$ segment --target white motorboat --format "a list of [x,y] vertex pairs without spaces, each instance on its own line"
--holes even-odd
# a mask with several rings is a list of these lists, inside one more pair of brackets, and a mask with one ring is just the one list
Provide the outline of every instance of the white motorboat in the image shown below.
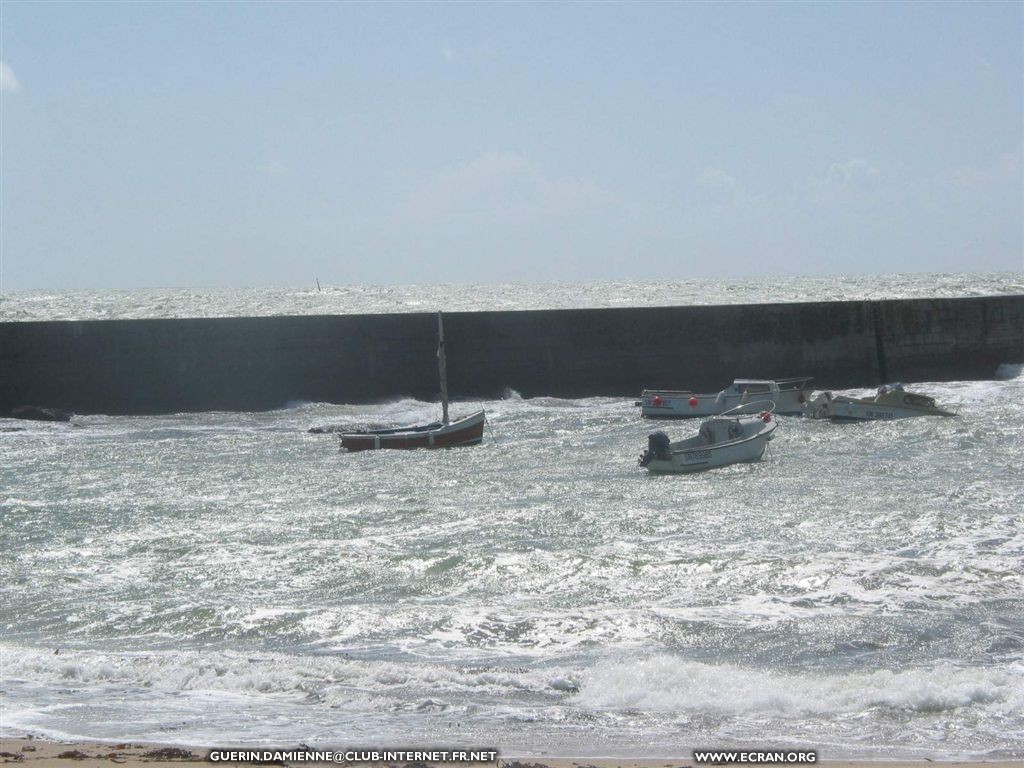
[[708,416],[720,414],[751,401],[768,399],[776,403],[776,412],[783,415],[802,415],[805,411],[805,406],[812,393],[810,385],[813,377],[799,377],[786,379],[771,380],[737,379],[727,388],[717,393],[701,394],[685,390],[644,390],[637,404],[641,407],[641,417],[655,419],[677,419]]
[[[758,461],[763,455],[769,441],[773,439],[777,421],[773,418],[774,404],[769,401],[759,401],[748,405],[764,405],[769,406],[758,414],[732,415],[725,413],[707,420],[701,426],[696,436],[672,443],[664,432],[655,432],[648,436],[648,448],[638,462],[651,473],[657,474],[697,472],[743,462]],[[745,405],[732,410],[745,410]]]
[[938,406],[932,397],[926,395],[906,392],[900,383],[882,385],[874,396],[856,398],[825,392],[821,393],[807,404],[806,415],[813,418],[828,419],[843,421],[890,420],[922,416],[955,416],[955,413]]

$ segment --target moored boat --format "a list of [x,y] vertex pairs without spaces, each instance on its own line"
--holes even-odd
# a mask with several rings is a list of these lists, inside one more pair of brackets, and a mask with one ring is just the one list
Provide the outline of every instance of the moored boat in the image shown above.
[[459,420],[447,423],[443,421],[425,425],[387,429],[371,430],[341,434],[341,446],[350,451],[381,449],[448,448],[475,445],[482,442],[486,418],[485,411],[481,410]]
[[891,420],[923,416],[955,416],[955,413],[938,406],[934,398],[923,394],[906,392],[900,383],[882,385],[874,396],[857,398],[823,392],[807,404],[806,415],[815,418],[843,421]]
[[486,417],[483,409],[455,421],[450,421],[447,385],[445,344],[442,313],[438,312],[438,361],[441,392],[442,420],[430,424],[384,429],[363,430],[342,433],[340,437],[341,447],[350,451],[386,449],[449,448],[476,445],[482,442]]
[[684,390],[644,390],[637,404],[641,407],[641,417],[653,419],[677,419],[717,415],[754,400],[772,400],[776,406],[776,412],[782,415],[800,415],[804,413],[806,404],[812,393],[810,385],[812,376],[773,380],[737,379],[727,388],[717,393],[702,394]]
[[[648,436],[648,448],[640,459],[640,465],[653,474],[686,473],[697,472],[743,462],[757,461],[764,455],[768,442],[773,439],[777,423],[773,416],[774,403],[767,403],[768,408],[756,415],[730,415],[726,413],[709,419],[702,424],[696,436],[675,442],[671,441],[664,432],[655,432]],[[767,404],[762,401],[751,405]],[[742,410],[746,406],[740,406],[737,410]]]

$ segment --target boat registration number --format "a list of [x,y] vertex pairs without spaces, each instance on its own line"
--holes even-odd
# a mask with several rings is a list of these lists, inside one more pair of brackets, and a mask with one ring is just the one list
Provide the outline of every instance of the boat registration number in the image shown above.
[[884,411],[870,410],[870,409],[866,411],[866,415],[870,418],[877,419],[894,419],[895,416],[894,412],[888,411]]
[[703,450],[701,451],[695,451],[685,452],[683,455],[683,462],[687,464],[704,462],[710,459],[711,455],[711,450]]

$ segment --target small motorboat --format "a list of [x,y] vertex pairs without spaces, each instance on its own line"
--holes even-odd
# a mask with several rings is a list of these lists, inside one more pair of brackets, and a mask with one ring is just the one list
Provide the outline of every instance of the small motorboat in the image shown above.
[[[648,436],[648,447],[638,462],[651,473],[660,474],[697,472],[743,462],[757,461],[764,455],[768,442],[773,439],[777,423],[773,417],[774,405],[771,401],[760,401],[749,405],[768,405],[760,414],[730,415],[731,411],[709,419],[702,424],[696,436],[674,442],[663,432],[654,432]],[[746,405],[730,410],[744,410]]]
[[803,415],[807,401],[811,397],[811,376],[803,376],[793,379],[737,379],[720,392],[701,394],[684,389],[644,389],[636,403],[640,408],[640,415],[645,419],[689,419],[706,416],[717,416],[753,400],[771,399],[775,404],[777,414],[788,416],[798,416]]
[[782,415],[802,415],[805,410],[805,404],[813,392],[810,386],[811,376],[774,380],[737,379],[727,388],[717,393],[701,394],[685,390],[644,390],[636,405],[641,406],[641,417],[655,419],[677,419],[718,415],[750,401],[769,399],[776,404],[776,412]]
[[[486,420],[485,412],[481,410],[455,421],[450,421],[448,401],[444,331],[442,314],[438,312],[438,331],[439,345],[437,351],[441,392],[442,420],[428,424],[384,429],[360,430],[340,433],[340,447],[351,452],[365,450],[388,449],[448,448],[477,445],[482,442]],[[318,427],[317,434],[329,430]]]
[[889,420],[923,416],[955,416],[956,413],[939,407],[934,398],[921,394],[906,392],[901,383],[882,385],[874,396],[862,398],[856,398],[825,392],[821,393],[807,404],[806,415],[812,418],[829,419],[840,421]]

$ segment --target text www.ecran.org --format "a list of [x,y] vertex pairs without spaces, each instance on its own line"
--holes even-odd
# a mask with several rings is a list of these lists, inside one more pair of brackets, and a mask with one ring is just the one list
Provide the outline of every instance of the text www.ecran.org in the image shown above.
[[817,753],[813,750],[787,750],[783,751],[771,750],[707,750],[693,752],[694,761],[699,764],[794,764],[809,764],[817,762]]

